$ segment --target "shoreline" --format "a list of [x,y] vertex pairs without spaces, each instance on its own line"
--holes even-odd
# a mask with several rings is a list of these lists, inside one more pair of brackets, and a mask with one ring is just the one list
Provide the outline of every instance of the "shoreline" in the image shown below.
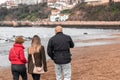
[[42,21],[32,21],[34,22],[30,21],[0,21],[0,27],[54,27],[58,25],[61,25],[66,28],[101,28],[108,29],[106,28],[110,29],[109,28],[113,29],[117,29],[120,28],[120,21],[70,21],[60,22],[56,22]]

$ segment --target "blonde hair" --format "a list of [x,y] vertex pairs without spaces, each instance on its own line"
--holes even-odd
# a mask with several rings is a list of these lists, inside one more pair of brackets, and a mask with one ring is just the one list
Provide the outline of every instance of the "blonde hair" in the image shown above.
[[33,54],[40,51],[41,47],[41,41],[39,36],[38,35],[34,35],[32,39],[31,45],[28,49],[28,54]]

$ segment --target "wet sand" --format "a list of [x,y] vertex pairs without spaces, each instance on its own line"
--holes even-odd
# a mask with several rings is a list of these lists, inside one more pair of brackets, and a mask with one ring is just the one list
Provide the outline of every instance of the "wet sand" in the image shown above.
[[[72,49],[71,48],[72,56],[72,80],[119,80],[120,78],[120,43],[115,43],[113,44],[105,45],[93,46],[79,47]],[[41,80],[55,80],[54,65],[52,61],[50,61],[52,60],[48,61],[48,71],[47,73],[42,75],[41,78]],[[12,80],[12,76],[10,70],[10,68],[3,68],[5,69],[0,69],[0,80]],[[116,38],[118,39],[108,39],[114,41],[119,41],[120,39],[120,38]],[[27,80],[32,80],[30,75],[28,75],[29,79]]]

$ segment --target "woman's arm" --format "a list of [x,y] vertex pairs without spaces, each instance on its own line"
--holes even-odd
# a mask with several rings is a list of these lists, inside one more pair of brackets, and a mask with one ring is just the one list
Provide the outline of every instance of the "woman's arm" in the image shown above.
[[45,72],[47,71],[47,66],[46,59],[44,46],[43,45],[41,49],[42,57],[42,61]]

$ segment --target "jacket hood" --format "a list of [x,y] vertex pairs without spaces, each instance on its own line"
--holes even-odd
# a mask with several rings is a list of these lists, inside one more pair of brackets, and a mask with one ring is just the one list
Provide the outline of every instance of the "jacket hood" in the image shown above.
[[12,46],[16,47],[20,47],[24,49],[24,46],[22,44],[18,44],[16,43]]

